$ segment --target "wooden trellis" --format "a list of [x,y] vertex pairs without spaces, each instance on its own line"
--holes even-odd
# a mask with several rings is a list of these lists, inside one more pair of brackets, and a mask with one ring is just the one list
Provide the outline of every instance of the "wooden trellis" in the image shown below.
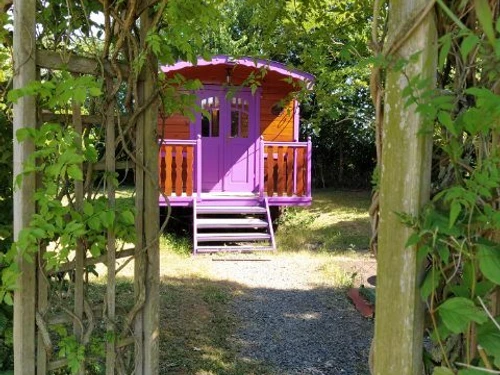
[[[70,327],[78,343],[88,345],[94,333],[100,329],[114,334],[105,340],[105,349],[101,360],[107,374],[158,374],[159,306],[159,253],[158,236],[159,230],[158,185],[156,174],[158,167],[158,152],[156,132],[158,105],[156,86],[157,64],[146,48],[146,36],[155,21],[151,10],[154,4],[159,15],[167,2],[126,2],[121,20],[119,14],[112,14],[111,4],[105,0],[103,11],[108,20],[112,18],[123,33],[116,33],[109,23],[105,24],[106,34],[105,51],[102,56],[92,58],[74,55],[63,51],[50,51],[37,49],[36,32],[36,0],[16,0],[14,4],[14,88],[21,88],[36,80],[41,71],[64,70],[76,75],[91,75],[103,78],[105,89],[102,114],[83,115],[80,105],[73,104],[71,112],[71,126],[81,135],[85,126],[99,125],[104,128],[105,154],[98,164],[85,167],[86,176],[96,170],[104,170],[105,176],[112,176],[123,163],[135,167],[136,242],[133,248],[117,249],[117,239],[113,229],[106,230],[106,251],[102,256],[92,257],[83,242],[79,241],[68,262],[59,267],[58,272],[70,271],[71,306],[63,306],[58,310],[51,304],[50,273],[46,268],[43,256],[46,249],[41,245],[36,262],[29,262],[20,256],[18,260],[21,275],[14,299],[14,328],[15,374],[46,374],[68,364],[68,358],[55,357],[51,343],[50,325],[65,324]],[[16,190],[14,198],[14,234],[16,240],[22,228],[27,228],[36,209],[32,198],[37,185],[37,176],[32,174],[25,177],[21,187]],[[119,296],[116,289],[117,259],[134,258],[134,302],[125,316],[117,317],[116,301]],[[35,128],[43,121],[67,121],[67,117],[58,114],[37,112],[36,97],[24,96],[14,106],[14,132],[25,127]],[[100,305],[88,302],[88,265],[104,264],[107,271],[106,291]],[[145,54],[147,62],[139,74],[133,73],[126,63],[119,63],[118,58],[126,41],[132,38],[132,26],[139,28],[135,40],[137,51]],[[123,81],[134,86],[127,115],[118,117],[116,107],[117,87]],[[30,142],[14,143],[14,174],[19,174],[35,147]],[[88,188],[82,181],[74,184],[74,197],[76,210],[82,207]],[[109,180],[106,184],[107,206],[114,211],[116,204],[115,185]],[[116,147],[119,143],[128,159],[124,162],[116,163]],[[86,364],[82,363],[78,373],[86,374]],[[133,143],[126,142],[126,137],[133,138]],[[110,43],[115,50],[110,52]]]

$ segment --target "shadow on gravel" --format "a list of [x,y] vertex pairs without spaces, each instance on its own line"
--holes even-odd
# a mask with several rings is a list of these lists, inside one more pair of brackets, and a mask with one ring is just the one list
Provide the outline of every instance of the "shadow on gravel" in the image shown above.
[[160,374],[225,375],[361,375],[368,374],[367,360],[373,327],[372,321],[361,318],[347,300],[344,290],[320,287],[309,290],[282,290],[262,288],[252,288],[233,282],[216,281],[203,278],[163,278],[161,286],[160,335]]

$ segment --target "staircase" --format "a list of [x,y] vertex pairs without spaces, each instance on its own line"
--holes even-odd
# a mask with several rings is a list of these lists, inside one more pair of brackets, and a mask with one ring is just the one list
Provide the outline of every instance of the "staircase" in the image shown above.
[[267,199],[262,200],[255,198],[234,198],[225,200],[215,198],[213,199],[205,199],[200,202],[194,201],[193,214],[194,254],[203,253],[212,253],[224,251],[240,252],[245,251],[274,251],[276,248],[271,216]]

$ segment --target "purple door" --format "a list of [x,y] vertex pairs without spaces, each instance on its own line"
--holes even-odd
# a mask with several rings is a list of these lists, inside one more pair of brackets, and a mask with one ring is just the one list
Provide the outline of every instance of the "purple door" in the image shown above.
[[255,111],[254,98],[250,92],[239,92],[227,101],[229,117],[228,121],[224,127],[225,134],[224,157],[224,169],[225,173],[223,182],[224,190],[234,192],[250,192],[254,191],[255,185],[255,145],[256,141],[255,132]]
[[222,181],[223,171],[222,159],[223,161],[223,138],[221,130],[221,116],[223,113],[223,105],[224,97],[222,91],[218,90],[205,91],[200,98],[200,106],[203,112],[198,117],[197,133],[202,135],[202,192],[223,191]]
[[196,132],[202,136],[202,192],[254,192],[256,183],[255,174],[256,112],[255,97],[248,91],[239,90],[235,95],[226,95],[226,91],[219,88],[210,88],[203,91],[199,96],[202,113],[197,116]]

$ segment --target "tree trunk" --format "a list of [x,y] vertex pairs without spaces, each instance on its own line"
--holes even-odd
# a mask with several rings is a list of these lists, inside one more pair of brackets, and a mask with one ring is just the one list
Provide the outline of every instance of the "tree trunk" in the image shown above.
[[[431,136],[420,134],[425,121],[420,114],[416,113],[414,105],[406,106],[404,96],[402,92],[412,78],[419,75],[423,79],[435,80],[437,48],[435,24],[432,10],[423,18],[419,16],[429,3],[427,0],[392,0],[389,4],[390,17],[387,50],[391,51],[394,58],[401,57],[407,59],[419,51],[418,59],[406,66],[403,72],[387,70],[383,134],[383,147],[381,171],[379,243],[378,251],[377,292],[374,351],[374,371],[376,375],[396,374],[401,375],[422,375],[423,304],[420,297],[419,288],[421,280],[421,265],[417,263],[415,248],[406,248],[405,244],[412,231],[401,222],[396,213],[417,214],[429,197],[432,142]],[[416,19],[421,19],[420,24],[409,34],[410,27],[400,27],[406,23],[413,24]]]

